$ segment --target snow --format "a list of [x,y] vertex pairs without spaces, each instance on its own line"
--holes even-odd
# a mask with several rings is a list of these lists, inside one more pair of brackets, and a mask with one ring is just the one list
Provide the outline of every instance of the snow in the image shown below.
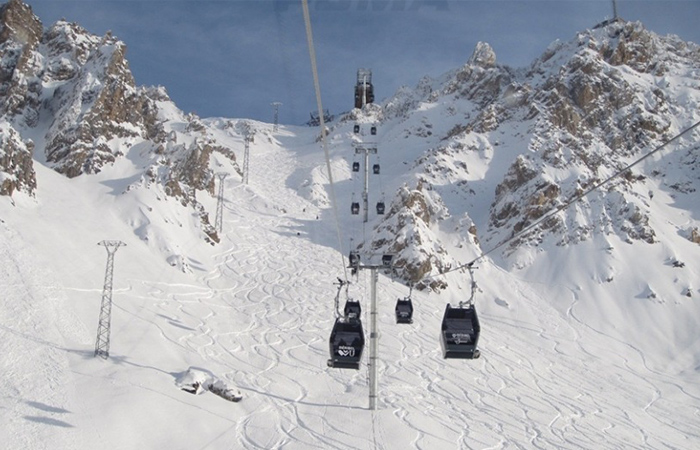
[[[104,169],[99,174],[68,179],[37,163],[37,195],[0,198],[0,293],[0,424],[4,448],[58,449],[99,448],[288,449],[665,448],[691,449],[700,447],[700,342],[697,338],[700,250],[681,233],[698,217],[697,203],[659,188],[650,202],[660,243],[627,243],[613,235],[598,235],[577,245],[521,247],[508,264],[499,257],[478,263],[476,304],[481,318],[480,360],[442,360],[438,334],[445,303],[457,303],[469,295],[469,276],[458,271],[445,275],[450,287],[441,294],[413,291],[414,324],[396,325],[393,303],[408,294],[408,288],[382,274],[379,280],[379,409],[368,411],[367,350],[360,371],[331,369],[326,366],[337,277],[343,277],[342,260],[328,193],[328,179],[316,129],[281,126],[275,134],[267,124],[250,122],[257,132],[251,151],[249,185],[227,165],[222,242],[213,246],[202,240],[193,211],[146,188],[127,189],[137,172],[137,154]],[[416,139],[404,139],[402,130],[420,128],[422,120],[413,116],[407,123],[388,122],[379,127],[383,188],[391,194],[409,179],[405,172],[422,153]],[[351,123],[336,128],[331,151],[343,236],[363,239],[362,226],[346,206],[352,190]],[[93,356],[107,252],[96,243],[115,238],[127,244],[115,253],[111,351],[107,361]],[[470,161],[486,157],[469,174],[482,185],[488,171],[505,172],[507,157],[477,141]],[[193,396],[180,388],[192,380],[240,391],[243,400],[234,404],[205,391]],[[467,261],[475,252],[444,225],[437,232],[455,261]],[[242,160],[242,139],[224,120],[207,122]],[[363,318],[368,325],[369,275],[362,272],[350,287],[350,295],[364,303]],[[484,198],[472,198],[480,211],[462,206],[478,222],[488,207]],[[217,199],[199,191],[197,199],[213,217]],[[457,213],[450,225],[467,227],[471,220]],[[424,110],[438,118],[443,110]],[[444,194],[451,205],[460,198]],[[493,180],[482,192],[493,192]]]

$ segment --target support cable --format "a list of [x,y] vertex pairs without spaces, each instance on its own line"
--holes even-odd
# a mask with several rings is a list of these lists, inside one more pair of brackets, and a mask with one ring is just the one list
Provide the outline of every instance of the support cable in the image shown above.
[[345,262],[338,210],[330,159],[328,148],[325,123],[325,118],[323,112],[319,80],[311,24],[308,4],[308,0],[302,0],[302,6],[304,18],[309,52],[313,77],[321,130],[322,144],[326,162],[330,187],[331,202],[336,225],[336,229],[341,258],[341,264],[345,279],[348,280],[347,268]]

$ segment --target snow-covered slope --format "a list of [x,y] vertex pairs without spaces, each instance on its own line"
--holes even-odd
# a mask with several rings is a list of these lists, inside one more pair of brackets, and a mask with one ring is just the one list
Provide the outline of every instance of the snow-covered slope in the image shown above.
[[[438,449],[469,448],[695,448],[700,446],[700,345],[696,326],[700,313],[697,186],[697,132],[633,169],[635,173],[566,210],[554,223],[478,261],[476,303],[481,319],[480,360],[442,360],[438,333],[445,305],[467,299],[470,291],[470,276],[460,271],[438,274],[477,257],[513,231],[569,198],[579,177],[583,186],[631,162],[698,118],[697,47],[654,35],[635,24],[612,23],[550,47],[529,69],[499,67],[489,46],[481,43],[464,67],[396,94],[385,103],[356,110],[330,124],[330,152],[339,216],[336,224],[318,129],[284,126],[274,133],[270,124],[219,118],[201,119],[181,113],[161,88],[148,88],[150,126],[135,126],[136,135],[108,140],[112,160],[69,179],[46,156],[45,115],[32,126],[14,113],[5,115],[3,137],[10,136],[19,155],[36,145],[35,186],[16,184],[11,196],[0,196],[0,396],[1,447],[13,449],[147,448]],[[336,279],[343,276],[349,248],[359,248],[363,256],[392,250],[404,267],[396,280],[381,273],[378,284],[379,322],[378,410],[368,411],[367,355],[359,371],[327,368],[328,339],[335,316]],[[107,256],[101,240],[124,241],[115,255],[111,350],[107,361],[93,355]],[[576,77],[587,73],[581,54],[602,67],[599,83],[625,82],[602,90],[603,98],[626,93],[609,124],[606,105],[583,112],[593,100],[574,105]],[[352,170],[354,141],[378,146],[369,164],[380,164],[381,174],[369,174],[369,221],[350,213],[350,201],[360,201],[363,177]],[[638,68],[641,60],[619,50],[622,35],[629,50],[633,34],[667,50],[649,73]],[[412,295],[416,310],[412,326],[395,324],[394,302],[410,293],[405,281],[432,274]],[[364,270],[351,283],[348,295],[363,302],[363,319],[368,323],[369,279]],[[225,173],[222,233],[206,228],[217,209],[218,173]],[[195,380],[243,394],[240,403],[228,402],[206,389],[185,392]],[[634,119],[668,128],[640,127],[638,141],[615,135]],[[249,184],[243,184],[237,161],[243,161],[244,137],[251,134]],[[622,114],[640,102],[658,113]],[[372,210],[379,199],[387,202],[384,216]]]
[[[681,287],[672,280],[700,263],[697,248],[668,245],[655,251],[637,248],[615,237],[547,250],[547,259],[513,274],[486,260],[477,271],[477,303],[482,317],[481,359],[468,362],[441,359],[437,334],[445,302],[463,299],[469,284],[464,274],[448,274],[449,288],[441,294],[414,292],[415,324],[395,325],[392,305],[408,288],[381,275],[379,285],[379,410],[368,412],[366,365],[359,371],[329,370],[327,341],[333,318],[334,277],[342,275],[330,211],[300,195],[324,161],[315,139],[317,130],[283,127],[278,134],[254,144],[249,186],[227,177],[223,241],[214,248],[175,225],[169,233],[187,243],[191,275],[171,268],[124,222],[124,198],[109,187],[110,181],[123,178],[118,167],[72,181],[39,165],[38,177],[47,188],[34,198],[19,197],[2,203],[2,359],[3,425],[6,448],[412,448],[556,447],[561,448],[693,448],[700,440],[696,426],[699,404],[697,342],[682,331],[693,326],[698,307],[694,298],[658,295]],[[111,355],[107,361],[92,357],[106,253],[96,242],[117,238],[128,244],[116,252]],[[243,401],[233,404],[206,392],[195,396],[178,389],[178,380],[191,367],[241,389]],[[178,204],[140,196],[127,201],[160,208],[162,216],[187,217]],[[365,302],[369,287],[363,276],[351,286],[351,295]],[[662,263],[673,253],[685,269]],[[599,264],[602,255],[615,265],[614,274]],[[213,210],[216,198],[205,196],[198,201]],[[649,264],[620,265],[632,261],[657,261],[662,270]],[[644,278],[657,295],[653,297],[637,280]]]

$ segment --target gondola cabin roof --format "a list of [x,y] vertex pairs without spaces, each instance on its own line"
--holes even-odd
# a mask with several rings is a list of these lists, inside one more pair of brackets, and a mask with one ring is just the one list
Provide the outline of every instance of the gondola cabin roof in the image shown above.
[[442,326],[442,330],[451,329],[469,330],[472,332],[478,333],[480,330],[480,326],[477,313],[475,307],[471,305],[467,307],[452,307],[448,303],[443,319]]

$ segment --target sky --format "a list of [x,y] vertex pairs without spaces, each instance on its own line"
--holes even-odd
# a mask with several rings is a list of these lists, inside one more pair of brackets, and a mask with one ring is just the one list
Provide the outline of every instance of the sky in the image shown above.
[[[26,0],[46,28],[60,19],[78,23],[93,34],[102,35],[109,31],[127,44],[127,58],[138,86],[163,85],[180,110],[204,117],[248,118],[273,122],[273,102],[280,102],[279,121],[284,124],[302,124],[317,109],[300,0]],[[401,86],[415,86],[423,76],[437,76],[465,64],[479,40],[494,47],[498,63],[514,67],[526,67],[555,40],[570,40],[579,32],[613,16],[612,2],[608,0],[502,0],[309,0],[324,108],[337,115],[353,108],[353,91],[358,67],[372,69],[376,102],[389,97]],[[641,21],[646,28],[660,34],[675,34],[685,40],[700,43],[700,0],[617,0],[618,15],[626,20]]]

